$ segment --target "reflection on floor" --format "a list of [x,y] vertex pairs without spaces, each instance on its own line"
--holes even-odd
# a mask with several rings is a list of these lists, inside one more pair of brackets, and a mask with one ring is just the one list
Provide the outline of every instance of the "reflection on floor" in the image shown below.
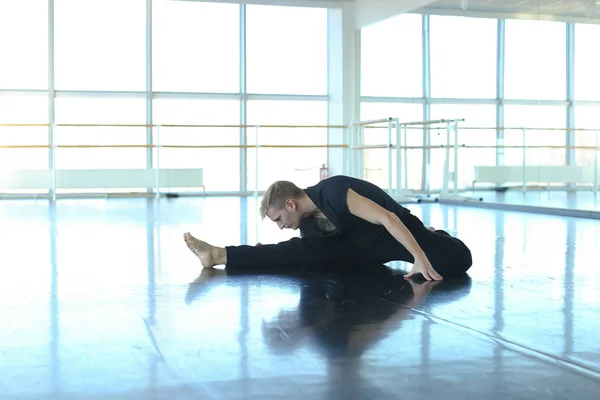
[[468,276],[435,284],[403,280],[401,263],[384,266],[332,266],[323,269],[257,270],[235,273],[224,270],[200,270],[196,259],[184,246],[181,234],[187,230],[218,245],[278,241],[296,233],[278,230],[272,223],[257,222],[254,199],[224,198],[191,199],[182,198],[167,200],[62,200],[51,206],[45,201],[0,201],[0,321],[0,390],[2,399],[280,399],[389,399],[394,398],[429,399],[596,399],[600,390],[600,270],[598,261],[599,225],[593,220],[508,212],[433,204],[408,205],[427,224],[444,228],[462,239],[473,249],[474,265]]

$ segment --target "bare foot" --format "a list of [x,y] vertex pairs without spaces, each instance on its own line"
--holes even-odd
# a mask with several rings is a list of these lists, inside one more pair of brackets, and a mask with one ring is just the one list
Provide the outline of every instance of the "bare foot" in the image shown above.
[[219,259],[223,257],[220,251],[221,249],[200,240],[194,237],[188,232],[184,234],[184,240],[188,247],[199,259],[203,267],[207,268],[211,268],[224,262]]

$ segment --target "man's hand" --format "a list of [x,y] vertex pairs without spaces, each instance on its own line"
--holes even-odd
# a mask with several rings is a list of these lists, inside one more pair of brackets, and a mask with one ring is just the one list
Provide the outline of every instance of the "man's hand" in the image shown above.
[[411,270],[408,275],[403,276],[407,279],[411,278],[415,273],[421,273],[426,280],[431,281],[431,280],[440,281],[444,279],[432,266],[427,257],[424,254],[423,256],[416,258]]

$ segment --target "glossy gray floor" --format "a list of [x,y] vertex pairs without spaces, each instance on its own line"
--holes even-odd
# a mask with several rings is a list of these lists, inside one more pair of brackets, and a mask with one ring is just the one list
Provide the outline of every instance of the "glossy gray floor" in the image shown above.
[[465,195],[481,197],[484,202],[519,205],[541,207],[559,209],[566,209],[587,211],[600,212],[600,193],[591,190],[587,191],[572,191],[550,190],[542,190],[544,189],[523,191],[519,188],[501,192],[486,191],[478,192],[467,192]]
[[0,399],[383,399],[597,399],[600,395],[600,300],[599,223],[591,220],[432,204],[408,205],[425,223],[444,228],[463,239],[473,250],[474,264],[468,277],[430,284],[402,280],[402,263],[385,266],[337,266],[308,270],[255,270],[237,274],[223,270],[202,270],[182,241],[182,232],[189,231],[217,245],[279,241],[296,233],[279,231],[272,223],[257,223],[255,199],[223,198],[159,200],[133,199],[40,201],[0,201]]
[[[441,201],[445,204],[456,205],[466,205],[476,207],[540,213],[557,215],[600,219],[600,192],[590,190],[586,191],[534,190],[523,191],[519,188],[514,188],[504,192],[487,191],[467,192],[460,194],[464,197]],[[465,197],[472,199],[467,202],[463,201]]]

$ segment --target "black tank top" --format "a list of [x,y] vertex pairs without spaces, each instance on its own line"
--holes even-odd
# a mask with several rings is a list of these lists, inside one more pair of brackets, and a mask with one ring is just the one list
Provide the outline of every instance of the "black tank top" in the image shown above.
[[301,224],[300,228],[302,236],[313,237],[324,237],[334,235],[343,235],[360,244],[366,244],[379,239],[383,235],[389,234],[383,226],[373,224],[351,214],[347,205],[347,193],[350,188],[359,194],[371,200],[386,209],[394,213],[403,221],[410,217],[410,210],[402,206],[378,186],[366,181],[342,175],[338,175],[322,180],[318,184],[308,187],[304,191],[317,207],[337,229],[329,234],[319,231],[313,218],[306,218]]

